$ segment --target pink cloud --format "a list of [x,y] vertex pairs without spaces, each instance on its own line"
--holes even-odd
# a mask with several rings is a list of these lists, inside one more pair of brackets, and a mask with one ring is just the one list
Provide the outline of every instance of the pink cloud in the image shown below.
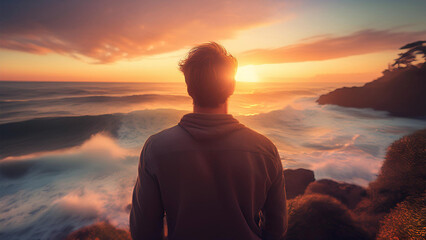
[[409,42],[419,40],[426,38],[426,31],[408,32],[397,32],[389,30],[380,30],[366,29],[349,35],[338,37],[334,37],[327,35],[315,36],[312,38],[308,38],[298,43],[273,49],[257,49],[248,51],[241,54],[238,59],[242,65],[249,64],[268,64],[325,60],[370,53],[378,52],[388,50],[395,50]]
[[54,0],[24,1],[14,0],[2,2],[0,9],[0,48],[43,54],[53,52],[78,57],[84,56],[101,63],[113,62],[119,60],[170,52],[196,43],[229,38],[235,35],[237,31],[273,21],[278,12],[282,10],[282,3],[277,1],[248,0],[243,2],[222,0],[210,1],[187,0],[170,1],[147,0],[143,1],[123,0],[119,1],[111,0],[93,0],[89,1],[81,0],[66,1]]

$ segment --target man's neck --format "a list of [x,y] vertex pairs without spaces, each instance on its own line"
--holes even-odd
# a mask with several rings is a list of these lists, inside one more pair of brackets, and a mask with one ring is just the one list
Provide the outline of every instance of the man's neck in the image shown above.
[[196,113],[214,114],[227,114],[228,112],[228,106],[227,102],[226,102],[214,108],[199,107],[201,106],[194,105],[193,108],[193,112]]

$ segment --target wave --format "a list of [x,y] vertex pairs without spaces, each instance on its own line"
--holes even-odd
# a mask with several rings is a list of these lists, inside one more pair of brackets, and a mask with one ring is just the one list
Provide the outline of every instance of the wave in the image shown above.
[[86,104],[114,104],[118,105],[129,104],[138,104],[148,102],[152,102],[156,101],[161,102],[167,102],[188,101],[190,98],[187,96],[172,95],[154,94],[143,94],[139,95],[117,96],[96,96],[74,97],[70,97],[53,99],[31,100],[9,101],[0,101],[0,106],[3,111],[9,111],[14,110],[14,111],[25,108],[36,109],[40,107],[48,107],[54,105],[62,105],[60,106],[73,105],[71,106]]
[[83,226],[91,224],[95,220],[99,218],[99,207],[94,204],[88,204],[89,200],[84,199],[72,199],[74,196],[66,196],[61,199],[56,201],[52,206],[43,206],[33,210],[24,223],[15,224],[7,229],[3,229],[0,233],[0,238],[3,239],[15,240],[24,239],[65,239],[69,231],[79,226]]
[[41,118],[12,123],[0,124],[0,160],[12,156],[18,156],[47,151],[51,151],[78,146],[87,140],[93,135],[102,132],[107,135],[117,138],[123,139],[123,143],[128,146],[138,144],[148,136],[178,122],[180,118],[185,112],[183,111],[168,109],[158,109],[156,110],[146,110],[136,111],[125,114],[120,113],[90,116],[55,117]]
[[90,116],[67,117],[41,118],[19,122],[0,124],[0,159],[12,156],[24,155],[42,151],[51,151],[80,145],[92,135],[102,131],[112,135],[116,135],[122,114],[106,114],[108,115]]
[[[131,95],[117,96],[105,95],[83,96],[55,98],[40,99],[36,100],[32,99],[26,100],[6,100],[0,101],[0,106],[3,112],[0,118],[6,117],[11,112],[15,112],[19,113],[22,109],[36,109],[56,105],[68,107],[74,107],[78,105],[83,105],[87,106],[87,104],[117,105],[124,106],[130,104],[141,104],[150,102],[169,103],[175,104],[184,102],[185,103],[191,102],[191,97],[184,95],[158,94],[139,94],[137,95]],[[250,99],[250,101],[278,101],[283,99],[281,98],[293,98],[296,96],[309,96],[316,95],[315,92],[303,90],[285,91],[279,90],[281,91],[266,92],[262,92],[235,94],[233,98],[241,98],[244,100]],[[30,114],[32,110],[28,110],[21,113]]]
[[24,82],[2,81],[0,84],[0,100],[29,100],[61,98],[69,96],[87,96],[110,95],[130,95],[146,93],[163,92],[184,87],[184,83],[122,83],[116,82],[112,83],[84,82]]
[[[39,117],[72,116],[110,114],[119,112],[125,113],[137,110],[161,108],[169,108],[191,110],[191,99],[186,92],[186,88],[180,84],[163,85],[159,84],[98,84],[60,83],[56,85],[39,83],[6,83],[0,83],[0,107],[2,111],[0,115],[0,123],[21,121]],[[260,112],[265,112],[278,109],[290,103],[293,99],[303,96],[317,96],[320,89],[314,88],[295,88],[284,90],[275,87],[239,89],[232,97],[230,108],[241,114],[250,114]]]
[[118,146],[116,140],[102,134],[96,134],[83,144],[76,148],[30,156],[20,159],[13,159],[0,161],[0,210],[0,239],[62,239],[72,230],[99,220],[112,220],[123,224],[128,222],[128,212],[126,208],[130,202],[131,191],[135,180],[138,162],[137,153],[128,150]]
[[0,101],[0,109],[2,109],[0,116],[0,123],[21,121],[41,117],[73,116],[111,114],[119,112],[124,113],[142,109],[169,108],[188,109],[192,106],[190,98],[186,96],[174,95],[150,94],[143,94],[141,95],[111,96],[96,96],[74,97],[70,97],[54,99],[27,100],[17,101]]

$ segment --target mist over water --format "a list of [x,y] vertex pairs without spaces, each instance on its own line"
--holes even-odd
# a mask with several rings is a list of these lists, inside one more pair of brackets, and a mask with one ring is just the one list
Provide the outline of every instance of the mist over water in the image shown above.
[[[54,239],[61,238],[71,231],[99,220],[107,220],[116,226],[128,227],[128,206],[137,172],[140,151],[144,142],[150,135],[176,124],[184,114],[190,111],[192,106],[184,85],[179,83],[32,83],[0,82],[0,239]],[[426,126],[426,120],[391,117],[387,113],[370,109],[355,109],[328,105],[322,106],[315,103],[319,95],[342,85],[334,83],[299,84],[291,83],[237,83],[236,94],[230,98],[230,112],[245,125],[269,137],[278,147],[285,168],[306,168],[314,170],[317,179],[328,178],[363,185],[374,179],[382,163],[385,151],[389,144],[404,135]]]

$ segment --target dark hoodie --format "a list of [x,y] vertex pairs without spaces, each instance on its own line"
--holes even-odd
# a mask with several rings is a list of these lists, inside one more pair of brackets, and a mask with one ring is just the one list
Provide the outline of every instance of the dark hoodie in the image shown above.
[[130,228],[133,239],[161,239],[163,231],[163,217],[166,213],[169,240],[181,239],[240,239],[244,240],[257,239],[282,239],[287,227],[287,214],[283,172],[279,155],[275,146],[268,138],[242,125],[229,114],[205,114],[191,113],[184,116],[178,125],[151,136],[145,143],[141,154],[137,181],[134,189],[132,207],[130,215]]

